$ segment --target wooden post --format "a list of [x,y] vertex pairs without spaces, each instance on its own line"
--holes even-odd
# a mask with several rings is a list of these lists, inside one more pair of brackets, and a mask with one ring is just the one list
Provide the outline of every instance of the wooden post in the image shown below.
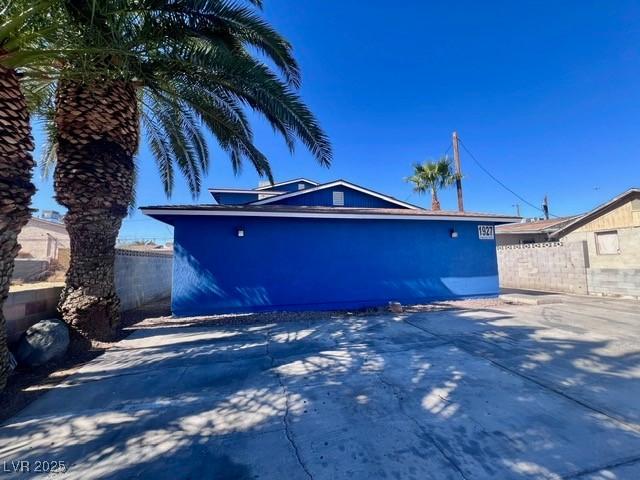
[[457,132],[453,131],[453,146],[454,160],[456,172],[456,186],[457,190],[458,210],[462,213],[464,210],[463,200],[462,185],[462,175],[460,159],[459,150],[459,141],[458,137]]

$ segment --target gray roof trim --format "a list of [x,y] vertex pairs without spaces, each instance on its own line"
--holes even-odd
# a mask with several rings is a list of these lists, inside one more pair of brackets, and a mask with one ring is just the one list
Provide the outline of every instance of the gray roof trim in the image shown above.
[[232,208],[213,205],[201,205],[199,206],[152,206],[139,208],[143,213],[149,216],[236,216],[263,217],[308,218],[361,219],[384,219],[440,221],[444,220],[453,221],[487,221],[501,223],[513,222],[517,217],[482,213],[436,212],[425,210],[413,210],[399,211],[395,209],[331,208],[324,207],[320,208],[307,207],[273,208],[251,208],[251,206],[242,208]]

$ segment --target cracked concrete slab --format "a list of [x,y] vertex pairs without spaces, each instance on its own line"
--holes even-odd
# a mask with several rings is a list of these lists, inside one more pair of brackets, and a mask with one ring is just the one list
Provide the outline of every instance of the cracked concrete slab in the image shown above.
[[158,327],[139,330],[0,426],[0,465],[4,466],[3,478],[34,478],[34,472],[11,472],[13,461],[63,460],[69,468],[65,478],[135,478],[296,479],[375,478],[406,479],[548,478],[623,479],[640,478],[640,309],[631,302],[565,297],[560,305],[509,305],[499,308],[327,318],[323,320],[236,326]]

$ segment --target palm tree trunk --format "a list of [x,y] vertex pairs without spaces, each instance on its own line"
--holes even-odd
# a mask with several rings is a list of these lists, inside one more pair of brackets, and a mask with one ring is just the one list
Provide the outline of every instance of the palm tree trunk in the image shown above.
[[14,260],[20,247],[17,241],[17,236],[30,217],[30,200],[36,189],[30,181],[34,164],[32,156],[33,144],[26,102],[20,88],[18,77],[14,70],[6,68],[0,64],[0,391],[5,387],[9,372],[9,354],[6,333],[6,321],[2,312],[2,306],[7,297],[12,273],[14,268]]
[[122,222],[132,201],[134,174],[134,155],[138,145],[139,127],[138,110],[135,87],[125,82],[112,81],[84,84],[63,80],[58,87],[56,103],[55,124],[57,132],[57,160],[55,174],[56,199],[68,209],[65,222],[70,238],[70,263],[59,305],[63,319],[86,339],[105,340],[111,338],[119,321],[119,300],[115,291],[114,276],[115,243]]
[[441,208],[436,189],[432,189],[432,210],[435,211],[439,211]]

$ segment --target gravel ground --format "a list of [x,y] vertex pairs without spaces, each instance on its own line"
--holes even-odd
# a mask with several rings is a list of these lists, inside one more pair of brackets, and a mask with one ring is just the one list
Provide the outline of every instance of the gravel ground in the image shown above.
[[[275,323],[303,321],[325,321],[332,318],[350,316],[356,317],[378,315],[385,313],[392,314],[387,307],[376,307],[352,310],[318,311],[274,312],[270,312],[235,314],[225,314],[206,316],[182,317],[164,316],[147,318],[140,322],[135,324],[135,329],[155,327],[161,325],[167,327],[197,327],[209,325],[237,325]],[[443,301],[426,304],[411,305],[402,307],[405,312],[412,313],[439,311],[449,309],[477,309],[498,307],[506,304],[497,298],[477,298],[474,299]]]

